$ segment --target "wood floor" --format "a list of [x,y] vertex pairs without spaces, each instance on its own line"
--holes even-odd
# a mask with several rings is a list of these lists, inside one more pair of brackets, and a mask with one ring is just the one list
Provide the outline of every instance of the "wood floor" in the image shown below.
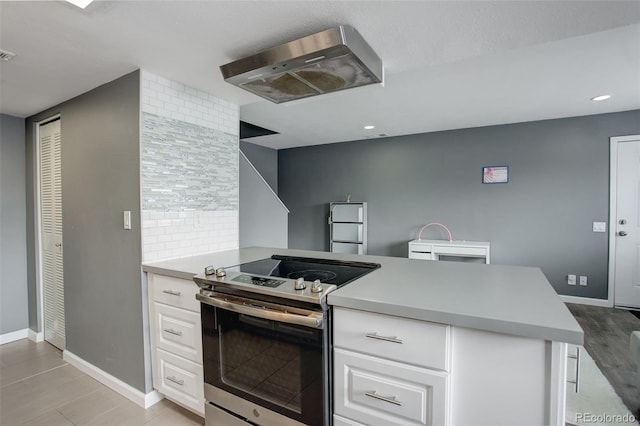
[[631,357],[629,346],[630,333],[635,330],[640,330],[640,319],[628,311],[624,310],[573,304],[567,304],[569,309],[585,332],[585,341],[584,346],[625,404],[636,418],[640,418],[640,390],[637,385],[636,362]]
[[117,426],[164,425],[204,425],[204,419],[167,400],[163,400],[146,410],[142,408],[65,362],[60,351],[47,343],[35,343],[27,339],[0,345],[0,426],[25,425],[34,426],[109,425]]

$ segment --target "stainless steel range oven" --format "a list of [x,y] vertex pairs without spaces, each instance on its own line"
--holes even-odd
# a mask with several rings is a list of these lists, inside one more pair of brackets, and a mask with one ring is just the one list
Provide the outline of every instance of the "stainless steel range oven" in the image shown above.
[[331,424],[331,317],[325,295],[339,287],[381,266],[373,263],[339,261],[274,255],[270,258],[226,268],[208,268],[207,274],[194,277],[201,289],[197,297],[201,302],[204,371],[207,426],[256,424],[265,426],[294,425],[327,426]]

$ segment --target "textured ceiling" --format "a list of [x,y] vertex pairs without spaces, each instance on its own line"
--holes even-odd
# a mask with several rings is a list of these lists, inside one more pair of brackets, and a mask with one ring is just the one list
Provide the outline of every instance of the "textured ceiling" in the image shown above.
[[[0,63],[0,112],[27,117],[138,68],[181,82],[241,105],[241,119],[281,133],[251,140],[262,145],[278,148],[361,139],[382,134],[395,135],[640,108],[640,1],[313,1],[96,1],[83,10],[61,1],[29,2],[0,2],[0,48],[18,54],[12,61]],[[217,66],[259,50],[340,24],[354,25],[382,59],[385,67],[385,83],[279,105],[275,105],[223,82]],[[587,99],[600,93],[613,93],[612,100],[595,105]],[[363,132],[362,125],[371,123],[377,126],[371,133]]]

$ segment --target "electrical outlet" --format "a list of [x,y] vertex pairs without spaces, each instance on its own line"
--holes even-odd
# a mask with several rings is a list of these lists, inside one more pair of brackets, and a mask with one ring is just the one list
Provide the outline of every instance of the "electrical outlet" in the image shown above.
[[576,285],[576,275],[572,274],[568,274],[570,275],[567,275],[567,284],[570,285]]
[[587,286],[587,276],[580,276],[579,279],[579,285],[582,286]]

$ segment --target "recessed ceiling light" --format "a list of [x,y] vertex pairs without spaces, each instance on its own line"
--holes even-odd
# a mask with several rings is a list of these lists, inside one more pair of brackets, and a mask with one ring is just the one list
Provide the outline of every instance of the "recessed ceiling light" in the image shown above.
[[93,2],[93,0],[65,0],[68,2],[74,5],[83,9],[87,7],[89,4]]
[[365,124],[364,129],[369,130],[373,129],[376,127],[372,125],[366,125]]
[[611,95],[598,95],[600,96],[596,96],[592,98],[591,99],[591,100],[597,102],[607,100],[611,98]]

